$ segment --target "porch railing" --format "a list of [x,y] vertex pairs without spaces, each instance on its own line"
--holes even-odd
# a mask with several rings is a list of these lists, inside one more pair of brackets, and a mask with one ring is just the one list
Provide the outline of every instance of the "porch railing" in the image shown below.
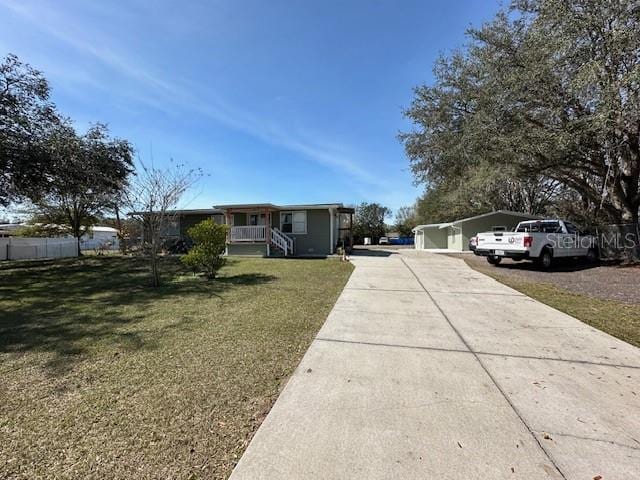
[[262,242],[266,241],[266,227],[263,225],[259,225],[257,226],[232,226],[230,230],[230,242]]
[[289,237],[284,234],[277,228],[273,227],[271,230],[271,243],[282,250],[285,256],[289,254],[293,254],[293,240]]

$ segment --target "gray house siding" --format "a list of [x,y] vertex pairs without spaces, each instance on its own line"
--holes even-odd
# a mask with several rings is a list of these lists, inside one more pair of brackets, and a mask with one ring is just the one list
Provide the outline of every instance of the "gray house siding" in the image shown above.
[[288,235],[295,240],[295,251],[296,255],[327,255],[331,253],[330,222],[329,210],[307,210],[307,234],[298,234],[288,233]]
[[184,238],[184,237],[188,236],[187,231],[193,226],[207,219],[211,218],[211,216],[203,214],[201,215],[184,215],[180,217],[180,236]]
[[253,243],[239,244],[236,243],[232,244],[227,244],[227,255],[254,256],[267,256],[267,245],[263,243]]
[[188,236],[187,233],[188,229],[204,220],[213,219],[216,223],[220,224],[224,224],[224,216],[220,214],[216,214],[212,215],[208,214],[189,214],[187,215],[181,215],[179,218],[180,233],[180,237],[184,238]]

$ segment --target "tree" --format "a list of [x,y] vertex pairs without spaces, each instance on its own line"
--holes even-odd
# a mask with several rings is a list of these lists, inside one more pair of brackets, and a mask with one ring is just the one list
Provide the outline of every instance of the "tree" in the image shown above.
[[640,206],[640,83],[637,78],[640,67],[640,7],[636,1],[598,2],[583,0],[514,0],[508,11],[500,12],[493,21],[468,32],[470,42],[468,47],[438,60],[434,69],[435,85],[416,87],[414,101],[406,112],[417,128],[401,135],[416,179],[433,189],[469,175],[474,170],[485,167],[497,172],[507,168],[514,181],[542,181],[563,198],[574,196],[585,211],[593,212],[593,220],[600,217],[610,222],[637,224]]
[[107,127],[101,124],[94,125],[84,135],[79,136],[69,124],[65,123],[54,130],[47,141],[47,154],[53,161],[55,169],[41,191],[30,193],[31,201],[50,224],[63,224],[68,226],[71,234],[78,240],[78,253],[80,256],[80,239],[87,230],[96,223],[99,216],[112,205],[113,201],[125,188],[133,168],[132,160],[133,148],[126,140],[109,138]]
[[127,202],[131,217],[137,220],[142,227],[143,237],[143,248],[150,261],[150,282],[153,287],[159,286],[161,282],[158,262],[162,247],[162,237],[171,222],[175,217],[175,209],[187,191],[192,187],[202,174],[200,170],[186,169],[184,165],[172,162],[167,168],[150,167],[141,162],[127,194]]
[[386,234],[385,218],[391,216],[391,210],[377,203],[368,203],[364,202],[355,208],[353,229],[354,243],[362,243],[364,237],[371,237],[375,243],[380,237]]
[[395,222],[394,228],[399,232],[401,237],[412,237],[413,233],[412,229],[418,224],[417,221],[416,210],[415,206],[405,206],[398,209],[396,213]]
[[225,264],[226,260],[223,256],[225,252],[228,227],[225,225],[218,225],[212,219],[207,219],[191,227],[187,232],[188,236],[193,240],[194,246],[181,259],[184,264],[190,267],[195,271],[203,272],[208,279],[214,279],[219,269]]
[[49,100],[49,86],[42,73],[23,63],[15,55],[9,54],[0,64],[0,206],[5,206],[14,201],[20,200],[43,189],[49,174],[54,173],[53,162],[45,147],[46,141],[52,130],[61,123],[54,106]]
[[433,223],[446,222],[498,210],[508,210],[543,216],[552,210],[554,203],[561,197],[563,190],[558,182],[543,176],[519,178],[507,167],[500,171],[482,164],[463,173],[460,177],[452,176],[437,184],[429,187],[417,201],[416,212],[417,221],[421,223]]

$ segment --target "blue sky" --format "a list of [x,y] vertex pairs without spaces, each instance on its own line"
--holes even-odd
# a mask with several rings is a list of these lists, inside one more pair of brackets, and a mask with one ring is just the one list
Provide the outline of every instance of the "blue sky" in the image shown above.
[[107,122],[113,134],[131,140],[143,161],[159,165],[171,158],[208,172],[182,206],[203,209],[214,204],[253,202],[300,203],[377,201],[394,209],[413,202],[423,188],[413,186],[406,156],[395,135],[411,127],[401,114],[411,99],[413,86],[432,81],[432,65],[437,56],[463,44],[465,28],[490,19],[500,7],[497,2],[485,0],[427,1],[331,1],[228,0],[212,1],[56,1],[0,0],[0,55],[11,52],[44,72],[52,86],[52,100],[84,130],[91,121]]

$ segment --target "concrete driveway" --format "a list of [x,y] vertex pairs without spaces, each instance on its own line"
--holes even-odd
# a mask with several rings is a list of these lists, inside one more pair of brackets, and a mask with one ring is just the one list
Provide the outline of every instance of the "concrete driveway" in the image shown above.
[[410,250],[353,257],[356,268],[329,317],[232,474],[232,480],[249,479],[559,479],[604,480],[640,478],[640,350],[519,293],[467,267],[462,260]]

